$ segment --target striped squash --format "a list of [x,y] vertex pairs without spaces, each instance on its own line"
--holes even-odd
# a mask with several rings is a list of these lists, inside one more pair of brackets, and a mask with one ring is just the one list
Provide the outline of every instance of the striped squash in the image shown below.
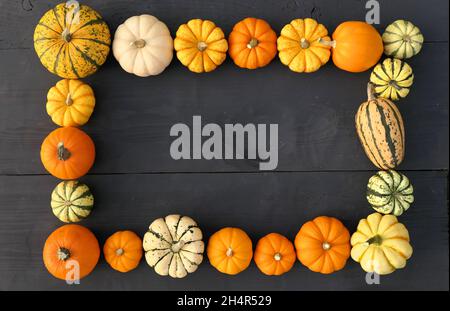
[[412,68],[405,62],[398,59],[393,59],[389,58],[386,59],[375,67],[371,75],[370,80],[375,86],[375,93],[380,97],[396,101],[407,96],[409,94],[410,88],[413,84],[414,76]]
[[51,197],[51,207],[55,216],[65,223],[71,223],[78,222],[88,217],[93,208],[94,202],[94,198],[87,185],[81,183],[77,181],[64,181],[59,183],[53,191]]
[[421,51],[424,41],[424,37],[419,28],[410,22],[405,20],[397,20],[388,26],[382,36],[384,47],[385,54],[399,59],[407,59],[412,57],[416,55]]
[[98,13],[89,7],[84,5],[77,7],[70,6],[65,3],[61,3],[44,14],[35,29],[34,36],[34,48],[42,64],[51,72],[63,78],[72,79],[83,78],[94,73],[105,61],[110,50],[111,41],[109,28],[105,22]]
[[410,206],[414,202],[413,187],[408,178],[404,175],[393,170],[389,170],[387,171],[381,171],[370,178],[367,187],[367,193],[366,197],[370,205],[378,212],[385,214],[392,214],[396,216],[402,215]]
[[157,274],[164,276],[168,275],[174,278],[183,278],[189,273],[194,273],[203,260],[204,245],[202,232],[195,221],[189,217],[177,215],[169,215],[164,218],[160,218],[153,221],[143,239],[143,245],[146,260],[149,266],[153,268]]
[[387,99],[377,98],[374,92],[374,84],[368,83],[368,101],[360,105],[355,117],[356,129],[361,143],[368,157],[374,165],[383,170],[393,169],[403,162],[405,145],[405,131],[402,117],[399,110],[394,103]]

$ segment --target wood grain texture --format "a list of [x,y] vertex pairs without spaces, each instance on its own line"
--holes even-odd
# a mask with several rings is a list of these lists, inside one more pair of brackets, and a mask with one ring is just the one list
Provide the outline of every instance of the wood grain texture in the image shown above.
[[[250,269],[235,277],[226,276],[214,270],[206,259],[197,272],[180,281],[158,276],[143,260],[136,271],[122,275],[109,268],[103,258],[93,274],[82,281],[80,286],[70,287],[51,277],[42,265],[41,250],[48,234],[62,224],[51,212],[49,204],[51,191],[58,181],[54,178],[45,176],[15,177],[0,177],[0,206],[7,207],[0,210],[0,290],[22,289],[87,290],[131,289],[204,290],[245,290],[328,290],[335,289],[382,290],[394,289],[411,290],[422,289],[448,290],[449,279],[448,252],[448,223],[446,203],[446,174],[442,172],[409,172],[408,176],[415,187],[416,202],[399,220],[405,224],[410,232],[414,253],[406,268],[382,278],[380,286],[367,286],[364,280],[365,274],[359,265],[350,260],[344,270],[329,276],[324,276],[311,272],[297,262],[292,271],[281,277],[267,277],[260,273],[252,262]],[[89,218],[81,223],[94,231],[102,245],[108,236],[118,230],[131,229],[142,237],[152,220],[173,213],[179,213],[191,216],[201,227],[206,239],[217,230],[226,226],[237,226],[248,232],[255,246],[258,239],[269,232],[277,232],[285,235],[292,240],[303,223],[319,215],[338,216],[351,232],[355,231],[358,221],[372,212],[364,196],[365,186],[372,173],[367,172],[349,173],[178,174],[126,175],[90,176],[82,179],[91,189],[95,197],[95,207]]]

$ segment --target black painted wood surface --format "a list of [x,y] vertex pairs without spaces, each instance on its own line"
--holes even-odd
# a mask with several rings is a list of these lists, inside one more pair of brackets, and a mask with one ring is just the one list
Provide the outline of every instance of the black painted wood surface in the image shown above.
[[[205,237],[224,226],[239,226],[248,232],[254,241],[270,232],[280,232],[292,239],[303,223],[319,215],[329,215],[341,218],[351,231],[355,230],[358,220],[372,212],[364,198],[365,185],[375,169],[366,158],[356,137],[353,121],[357,107],[365,98],[365,87],[370,73],[351,74],[338,70],[331,62],[315,74],[303,75],[291,72],[276,59],[268,67],[253,71],[240,70],[229,59],[214,72],[202,75],[192,74],[175,59],[161,76],[140,79],[124,72],[111,55],[98,73],[85,80],[94,88],[98,102],[92,118],[83,129],[94,138],[98,154],[94,168],[83,180],[93,189],[96,200],[95,212],[82,224],[92,229],[102,242],[116,230],[131,229],[142,235],[152,220],[170,213],[181,213],[193,216],[204,230]],[[448,217],[447,196],[449,120],[448,65],[448,0],[418,1],[397,0],[381,1],[381,25],[376,26],[381,32],[386,25],[398,18],[410,19],[422,29],[427,41],[420,55],[408,61],[414,69],[416,80],[409,97],[398,104],[405,120],[407,136],[406,159],[399,169],[411,178],[416,190],[416,202],[401,219],[410,231],[414,253],[406,268],[382,279],[380,285],[368,286],[364,280],[365,275],[358,265],[350,260],[345,270],[330,276],[323,276],[310,272],[297,262],[293,270],[283,277],[271,278],[263,276],[254,265],[237,277],[224,276],[214,270],[206,260],[198,272],[182,280],[158,277],[143,261],[138,269],[123,276],[109,268],[102,258],[97,269],[77,287],[70,287],[54,279],[46,272],[41,259],[41,250],[47,234],[62,224],[52,215],[49,205],[50,193],[58,181],[46,173],[40,162],[39,149],[43,139],[55,126],[44,112],[46,91],[60,78],[48,73],[41,65],[32,47],[33,30],[41,15],[56,3],[55,1],[0,1],[0,290],[21,289],[208,289],[307,290],[448,289]],[[124,1],[92,1],[83,1],[99,11],[114,31],[127,17],[149,12],[167,23],[173,36],[178,25],[196,17],[213,19],[228,34],[234,23],[246,16],[255,16],[267,19],[277,32],[293,18],[312,16],[327,26],[330,32],[343,20],[364,19],[365,1],[286,0],[260,1]],[[173,161],[169,153],[169,128],[177,122],[190,123],[195,114],[202,115],[204,122],[229,123],[279,123],[279,164],[276,172],[259,173],[256,161]]]

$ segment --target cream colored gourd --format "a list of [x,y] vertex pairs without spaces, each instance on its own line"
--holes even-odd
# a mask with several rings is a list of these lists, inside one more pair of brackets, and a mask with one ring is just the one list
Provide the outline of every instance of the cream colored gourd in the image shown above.
[[143,239],[143,247],[147,263],[153,268],[157,274],[164,276],[168,275],[174,278],[182,278],[196,271],[199,264],[203,261],[204,245],[202,232],[194,220],[187,216],[173,215],[169,215],[164,218],[160,218],[153,221]]
[[155,17],[150,15],[140,15],[131,17],[118,27],[113,42],[113,53],[115,57],[125,71],[141,77],[145,77],[160,74],[170,63],[173,57],[173,40],[166,25]]

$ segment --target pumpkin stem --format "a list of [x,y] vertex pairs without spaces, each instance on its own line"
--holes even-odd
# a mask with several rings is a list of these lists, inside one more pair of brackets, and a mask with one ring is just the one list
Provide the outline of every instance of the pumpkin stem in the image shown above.
[[117,256],[120,256],[124,254],[124,250],[122,248],[118,248],[115,253],[116,253]]
[[304,38],[303,37],[300,41],[300,45],[302,49],[308,49],[310,46],[310,42]]
[[207,43],[206,43],[202,41],[198,42],[197,46],[198,50],[202,52],[206,50],[208,46]]
[[65,161],[70,158],[71,154],[69,150],[64,147],[64,143],[63,142],[59,142],[57,146],[57,156],[59,160],[64,161]]
[[138,48],[142,48],[146,45],[146,41],[142,39],[140,39],[135,41],[134,40],[133,45]]
[[233,251],[231,247],[229,247],[226,252],[226,256],[229,257],[231,257],[233,255]]
[[365,242],[368,243],[369,245],[374,244],[381,245],[382,243],[382,238],[378,235],[376,235],[374,236]]
[[67,106],[71,106],[73,103],[73,101],[70,93],[68,93],[66,99],[65,103],[66,103]]
[[368,101],[376,100],[377,98],[375,91],[375,85],[373,83],[369,82],[367,88]]
[[331,246],[328,242],[324,242],[322,245],[323,250],[327,251],[328,250],[332,247]]
[[70,33],[68,29],[66,28],[65,28],[62,33],[61,35],[63,39],[66,43],[69,43],[70,42],[72,38]]
[[400,91],[402,89],[397,83],[395,80],[390,80],[389,83],[389,85],[393,87],[397,90]]
[[247,48],[251,49],[255,47],[259,44],[259,42],[256,38],[252,38],[247,45]]
[[185,244],[184,241],[179,241],[175,243],[174,243],[171,248],[172,252],[177,253],[179,252],[184,245]]
[[280,261],[282,257],[280,253],[276,253],[274,256],[275,261]]
[[60,247],[57,252],[57,256],[59,260],[65,261],[69,259],[71,255],[70,250],[66,248],[62,247]]
[[323,38],[319,38],[318,42],[321,44],[334,48],[336,48],[337,42],[335,40],[329,41],[324,40]]

